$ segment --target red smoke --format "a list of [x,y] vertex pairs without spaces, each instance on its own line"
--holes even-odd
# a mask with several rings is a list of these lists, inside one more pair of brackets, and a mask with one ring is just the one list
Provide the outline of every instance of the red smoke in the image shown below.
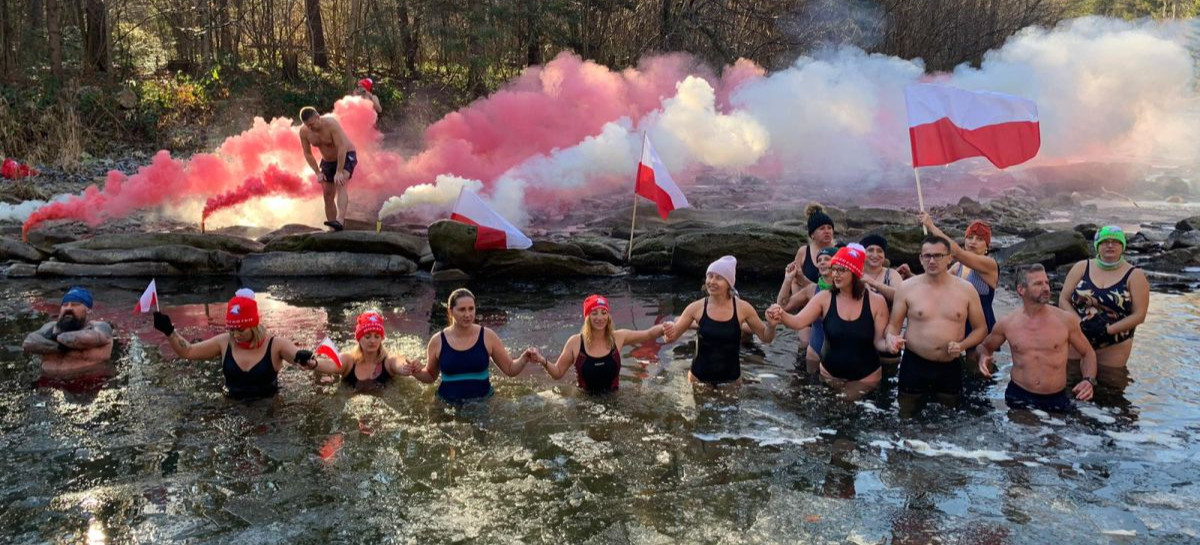
[[[358,151],[359,163],[351,183],[353,215],[374,215],[381,201],[415,184],[430,183],[441,173],[491,182],[500,174],[533,156],[575,145],[586,137],[598,134],[604,124],[626,116],[635,120],[660,107],[662,100],[675,94],[676,84],[689,74],[705,71],[686,55],[676,54],[644,59],[638,68],[616,71],[565,52],[543,67],[531,67],[499,91],[447,116],[426,129],[424,151],[406,160],[399,154],[378,149],[382,136],[375,128],[376,115],[369,102],[350,96],[335,102],[333,113]],[[143,209],[180,204],[203,198],[234,199],[229,193],[253,192],[253,197],[296,190],[294,185],[264,183],[263,192],[238,185],[251,178],[264,176],[268,165],[277,165],[278,175],[301,176],[311,180],[309,168],[299,147],[298,129],[289,118],[277,118],[268,123],[257,117],[249,130],[227,139],[214,153],[197,154],[187,160],[173,159],[167,151],[160,151],[149,164],[130,177],[112,170],[102,190],[93,186],[68,201],[50,204],[34,212],[23,225],[23,234],[46,220],[70,218],[93,225]],[[756,66],[739,64],[722,87],[730,88],[761,74]]]
[[311,196],[320,193],[319,187],[315,182],[303,180],[298,176],[281,170],[273,164],[267,167],[263,175],[248,178],[243,184],[234,190],[208,199],[203,210],[201,226],[203,231],[207,219],[214,213],[220,210],[241,204],[253,198],[277,194],[295,198]]

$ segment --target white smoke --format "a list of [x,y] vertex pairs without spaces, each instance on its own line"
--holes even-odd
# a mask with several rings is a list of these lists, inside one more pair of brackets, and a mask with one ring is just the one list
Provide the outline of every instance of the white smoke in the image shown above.
[[440,216],[448,216],[451,207],[463,187],[478,193],[484,187],[482,182],[449,175],[438,175],[433,184],[420,184],[407,188],[402,195],[390,197],[383,205],[378,216],[380,220],[403,211],[421,210],[415,214],[430,218]]
[[53,197],[48,201],[36,200],[30,200],[15,204],[12,204],[0,202],[0,221],[10,221],[23,222],[27,220],[32,213],[43,206],[51,203],[64,202],[75,195],[69,194],[61,194]]

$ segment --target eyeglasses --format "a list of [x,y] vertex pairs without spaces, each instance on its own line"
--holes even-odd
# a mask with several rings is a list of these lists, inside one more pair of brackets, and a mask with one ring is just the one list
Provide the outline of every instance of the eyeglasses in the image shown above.
[[839,275],[844,274],[848,272],[848,268],[838,266],[834,266],[829,268],[830,274]]
[[920,254],[919,258],[923,261],[936,261],[945,258],[950,254],[942,253],[937,253],[935,254]]

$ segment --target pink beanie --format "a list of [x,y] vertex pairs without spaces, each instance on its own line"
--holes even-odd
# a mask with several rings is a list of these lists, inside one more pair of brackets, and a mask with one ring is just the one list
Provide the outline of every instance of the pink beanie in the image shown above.
[[734,256],[726,255],[711,263],[708,267],[706,272],[716,274],[724,278],[729,284],[731,288],[735,287],[736,281],[736,269],[737,261]]

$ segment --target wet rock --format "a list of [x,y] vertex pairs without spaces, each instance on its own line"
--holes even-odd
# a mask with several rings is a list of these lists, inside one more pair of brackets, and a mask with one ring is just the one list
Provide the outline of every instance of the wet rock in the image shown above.
[[367,254],[344,252],[320,252],[308,253],[286,252],[268,252],[259,254],[252,254],[244,257],[238,274],[245,276],[401,276],[410,275],[416,271],[416,264],[402,255]]
[[761,225],[744,224],[712,230],[680,233],[674,238],[674,249],[671,261],[671,271],[677,274],[699,277],[703,276],[709,264],[724,255],[734,255],[738,260],[738,276],[748,278],[779,278],[786,265],[794,259],[798,247],[804,243],[804,239],[787,231],[780,232]]
[[536,240],[528,251],[547,253],[561,255],[565,255],[584,259],[585,255],[581,249],[576,245],[568,243],[558,242],[546,240]]
[[1179,221],[1175,226],[1176,231],[1187,231],[1200,230],[1200,216],[1193,216]]
[[263,251],[264,245],[256,241],[227,235],[190,233],[134,233],[115,235],[103,235],[88,239],[56,246],[55,250],[67,247],[89,250],[128,250],[148,247],[176,245],[187,246],[203,250],[219,250],[238,255]]
[[1169,251],[1153,257],[1139,264],[1141,266],[1147,269],[1166,272],[1180,272],[1184,269],[1190,267],[1200,267],[1200,246],[1194,247],[1182,248]]
[[1142,253],[1149,253],[1163,250],[1162,246],[1168,236],[1160,235],[1155,232],[1142,230],[1138,232],[1128,239],[1126,247],[1128,251]]
[[415,262],[427,251],[427,242],[422,238],[399,232],[347,231],[336,232],[317,232],[296,234],[277,237],[269,241],[265,246],[265,252],[341,252],[363,254],[399,255]]
[[265,245],[278,238],[292,235],[310,233],[322,232],[322,230],[307,225],[297,224],[287,224],[280,228],[263,235],[255,240]]
[[44,255],[33,246],[19,241],[6,238],[0,238],[0,260],[9,260],[11,259],[32,262],[37,262],[44,259]]
[[27,242],[45,253],[51,253],[54,246],[64,243],[81,240],[91,233],[86,225],[80,222],[71,220],[52,220],[41,224],[33,230],[27,233]]
[[5,276],[11,278],[27,278],[35,276],[37,272],[37,265],[25,263],[16,263],[9,266],[5,271]]
[[1187,248],[1200,246],[1200,230],[1192,230],[1184,231],[1176,230],[1169,234],[1163,248],[1167,250],[1172,250],[1180,248]]
[[231,253],[219,250],[203,250],[189,246],[175,245],[155,246],[126,249],[92,250],[66,244],[56,248],[54,256],[57,260],[72,263],[105,265],[130,262],[161,262],[168,263],[180,269],[199,274],[224,273],[232,273],[238,269],[239,258]]
[[572,238],[570,242],[579,248],[586,259],[597,260],[619,265],[624,263],[627,241],[608,237],[596,236],[580,236]]
[[982,215],[984,211],[983,205],[979,202],[964,195],[957,204],[963,215],[972,217],[976,217]]
[[183,276],[187,273],[168,263],[158,262],[145,262],[121,263],[105,265],[68,263],[57,261],[45,261],[37,266],[37,276],[99,277],[150,277]]
[[858,229],[870,229],[885,225],[903,225],[917,223],[913,212],[893,209],[875,208],[865,208],[851,207],[840,213],[836,209],[826,208],[835,222],[835,229],[843,227]]
[[471,279],[470,275],[460,269],[445,269],[443,270],[435,270],[432,274],[432,279],[436,282],[464,282]]
[[1074,226],[1073,230],[1079,233],[1087,240],[1093,240],[1097,231],[1099,230],[1099,225],[1092,223],[1085,223]]
[[1089,251],[1090,246],[1085,238],[1076,231],[1059,231],[1039,235],[1009,247],[996,251],[995,256],[1006,268],[1035,263],[1041,263],[1051,270],[1060,265],[1072,263],[1090,257]]
[[574,276],[616,276],[624,272],[612,263],[600,261],[591,261],[580,256],[585,255],[577,245],[539,241],[539,248],[545,251],[517,250],[478,251],[474,247],[477,227],[442,219],[429,226],[429,246],[440,267],[460,269],[473,276],[485,277]]

